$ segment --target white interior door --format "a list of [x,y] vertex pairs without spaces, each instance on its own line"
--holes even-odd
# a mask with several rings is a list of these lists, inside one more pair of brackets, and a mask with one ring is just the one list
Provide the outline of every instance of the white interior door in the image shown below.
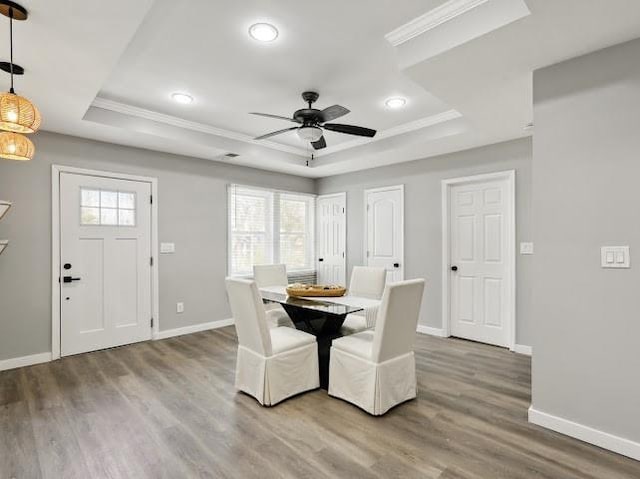
[[151,263],[151,183],[67,173],[60,173],[60,233],[61,353],[64,356],[151,339],[152,284]]
[[382,267],[387,268],[387,281],[392,282],[404,280],[404,190],[403,185],[381,188],[365,191],[366,215],[366,262],[367,266]]
[[317,272],[319,284],[333,284],[346,285],[346,265],[345,261],[346,241],[346,193],[322,196],[317,197]]
[[451,186],[449,200],[450,220],[449,247],[450,257],[449,270],[451,335],[459,337],[505,347],[510,345],[511,309],[514,300],[510,284],[510,267],[513,260],[510,256],[511,200],[509,179],[501,179],[475,182]]

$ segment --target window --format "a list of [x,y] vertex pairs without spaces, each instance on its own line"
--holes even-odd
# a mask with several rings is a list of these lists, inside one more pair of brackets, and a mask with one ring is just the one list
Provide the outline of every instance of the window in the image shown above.
[[313,234],[314,228],[315,196],[234,185],[229,187],[229,275],[250,275],[254,264],[284,263],[289,271],[314,270],[314,241]]
[[117,191],[113,191],[81,188],[80,215],[81,225],[88,226],[94,225],[115,226],[135,226],[136,222],[135,213],[135,204],[136,196],[135,192]]

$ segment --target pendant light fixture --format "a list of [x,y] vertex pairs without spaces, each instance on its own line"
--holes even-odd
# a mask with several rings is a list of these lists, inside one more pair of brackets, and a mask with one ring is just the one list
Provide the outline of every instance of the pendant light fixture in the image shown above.
[[37,107],[26,98],[15,94],[14,87],[14,75],[22,75],[25,69],[13,63],[13,20],[27,20],[28,12],[22,6],[7,0],[0,0],[0,12],[9,18],[10,26],[10,62],[0,62],[0,69],[9,73],[11,77],[11,84],[9,92],[0,93],[0,130],[4,130],[0,135],[0,157],[5,159],[24,160],[32,159],[35,149],[33,143],[27,138],[21,135],[22,133],[29,134],[38,130],[41,123],[41,116]]
[[0,132],[0,158],[15,160],[29,161],[33,158],[35,151],[35,147],[32,141],[25,136],[17,133],[9,132]]

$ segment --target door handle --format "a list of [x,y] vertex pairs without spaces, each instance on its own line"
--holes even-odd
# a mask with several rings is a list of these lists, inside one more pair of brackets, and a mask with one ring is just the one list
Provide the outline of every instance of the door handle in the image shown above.
[[319,262],[323,262],[325,260],[323,258],[319,258],[318,260]]
[[398,263],[394,263],[393,266],[395,268],[399,268],[400,266],[400,264]]
[[458,267],[454,265],[455,266],[451,266],[451,270],[454,271],[454,272],[458,270]]
[[82,279],[78,277],[76,278],[69,276],[64,276],[63,278],[63,282],[66,283],[70,283],[74,281],[79,281]]

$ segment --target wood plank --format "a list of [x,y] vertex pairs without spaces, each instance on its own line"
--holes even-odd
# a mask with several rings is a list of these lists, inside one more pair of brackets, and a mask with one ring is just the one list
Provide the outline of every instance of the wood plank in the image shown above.
[[153,341],[70,357],[50,363],[0,373],[0,477],[54,478],[121,477],[151,478],[200,477],[208,478],[333,477],[420,477],[436,479],[537,478],[628,479],[640,477],[640,463],[527,423],[527,410],[530,400],[530,358],[501,349],[472,342],[417,335],[416,356],[419,398],[397,407],[378,419],[319,390],[294,397],[272,408],[262,407],[252,398],[233,389],[237,343],[233,326],[159,341]]

